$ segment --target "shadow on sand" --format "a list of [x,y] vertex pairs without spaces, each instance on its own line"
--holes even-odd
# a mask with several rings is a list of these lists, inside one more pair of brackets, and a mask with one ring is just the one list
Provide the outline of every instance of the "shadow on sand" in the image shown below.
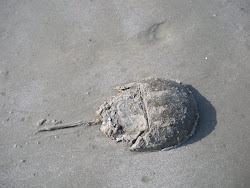
[[195,133],[194,134],[192,137],[180,146],[181,147],[189,145],[201,140],[211,133],[214,130],[217,123],[216,116],[216,111],[215,109],[209,101],[203,96],[194,88],[190,85],[186,85],[187,88],[192,92],[195,99],[197,103],[199,114],[199,118]]

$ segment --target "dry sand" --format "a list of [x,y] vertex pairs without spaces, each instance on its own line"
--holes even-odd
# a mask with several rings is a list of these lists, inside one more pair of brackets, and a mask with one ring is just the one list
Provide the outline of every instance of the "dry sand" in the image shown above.
[[[250,136],[249,118],[250,69],[249,57],[250,53],[250,0],[195,1],[191,0],[128,1],[92,0],[88,1],[80,0],[37,1],[33,0],[1,0],[0,5],[0,154],[0,187],[151,187],[248,187],[250,183]],[[121,84],[140,80],[149,76],[169,79],[178,79],[191,87],[197,101],[200,113],[200,118],[195,135],[183,146],[169,151],[138,153],[130,152],[121,143],[116,143],[102,135],[98,126],[74,128],[32,135],[39,128],[36,122],[47,118],[46,125],[51,124],[52,119],[68,123],[80,120],[89,121],[95,117],[95,112],[102,103],[114,94],[113,88]]]

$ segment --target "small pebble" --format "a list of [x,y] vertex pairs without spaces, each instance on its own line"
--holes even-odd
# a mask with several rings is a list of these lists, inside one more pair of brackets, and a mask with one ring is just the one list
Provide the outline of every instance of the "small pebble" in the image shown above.
[[38,142],[37,140],[36,144],[40,144],[39,140]]
[[218,15],[214,14],[213,13],[213,17],[216,17]]
[[48,119],[44,119],[40,120],[37,124],[37,125],[42,126],[47,120]]
[[25,160],[20,160],[20,163],[25,163],[27,161]]
[[61,119],[60,121],[56,120],[52,120],[52,122],[54,125],[61,124],[62,124],[62,123]]
[[176,82],[180,84],[182,84],[182,82],[178,79],[176,79]]
[[8,112],[11,114],[14,112],[12,111]]
[[206,61],[208,58],[209,57],[205,57]]
[[59,136],[57,135],[55,135],[55,138],[59,138]]
[[24,144],[26,145],[30,144],[28,143],[28,142]]
[[13,147],[16,148],[19,146],[16,144],[15,143]]
[[86,92],[87,95],[91,94],[89,93],[91,92]]

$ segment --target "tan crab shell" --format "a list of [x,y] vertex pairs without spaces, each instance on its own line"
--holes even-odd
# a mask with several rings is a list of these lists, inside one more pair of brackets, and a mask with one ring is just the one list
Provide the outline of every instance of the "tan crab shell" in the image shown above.
[[136,83],[131,83],[119,88],[120,93],[111,100],[103,104],[97,112],[102,118],[103,122],[100,129],[105,135],[117,141],[122,141],[128,143],[131,151],[138,151],[157,150],[165,148],[168,149],[178,146],[187,140],[194,133],[198,118],[198,112],[195,100],[191,92],[183,85],[174,81],[155,78],[150,78]]

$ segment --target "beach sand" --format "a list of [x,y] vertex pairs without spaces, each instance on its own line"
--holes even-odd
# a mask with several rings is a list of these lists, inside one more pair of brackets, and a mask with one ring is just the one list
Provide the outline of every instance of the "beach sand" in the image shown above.
[[[0,158],[0,187],[163,187],[250,187],[250,157],[250,109],[250,62],[250,4],[248,0],[197,1],[187,0],[154,1],[148,0],[141,1],[79,0],[38,1],[28,0],[1,0],[0,5]],[[141,80],[148,77],[157,77],[167,79],[180,80],[192,90],[198,105],[200,117],[195,134],[182,146],[168,151],[146,152],[130,152],[126,146],[121,143],[116,143],[103,135],[99,130],[100,126],[82,127],[34,134],[42,125],[38,125],[39,121],[46,119],[44,126],[56,123],[72,123],[81,120],[87,122],[95,119],[95,112],[103,102],[115,94],[114,87],[127,83]]]

